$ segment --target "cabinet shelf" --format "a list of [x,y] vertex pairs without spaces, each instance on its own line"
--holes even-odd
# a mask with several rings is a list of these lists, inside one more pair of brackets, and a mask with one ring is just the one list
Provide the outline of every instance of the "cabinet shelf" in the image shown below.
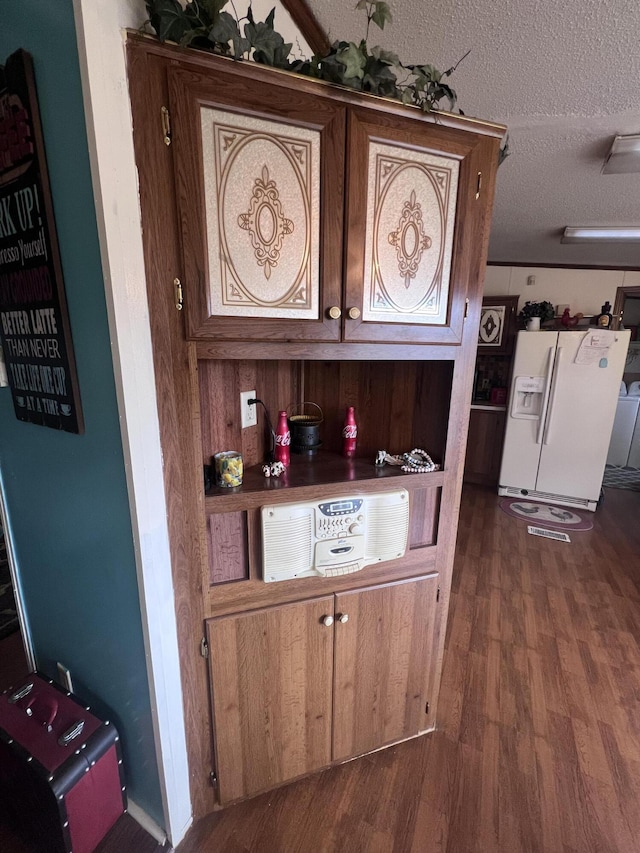
[[481,401],[472,401],[471,406],[471,410],[494,411],[500,411],[504,412],[507,408],[506,404],[494,404],[487,401]]
[[400,488],[412,489],[443,485],[444,471],[415,474],[408,474],[393,466],[376,467],[373,462],[363,459],[348,460],[338,454],[321,451],[313,457],[291,455],[291,465],[280,478],[264,477],[261,465],[253,466],[245,470],[242,486],[232,489],[213,487],[205,494],[205,510],[210,513],[231,512],[254,509],[268,503],[284,503],[297,500],[313,499],[318,493],[318,487],[322,487],[322,495],[328,497],[347,493],[354,488],[360,490],[364,485],[385,491]]

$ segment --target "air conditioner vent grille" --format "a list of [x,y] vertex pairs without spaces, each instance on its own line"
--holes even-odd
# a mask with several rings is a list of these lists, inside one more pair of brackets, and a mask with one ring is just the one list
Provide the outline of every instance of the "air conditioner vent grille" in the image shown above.
[[313,518],[309,514],[301,517],[263,522],[263,557],[264,565],[263,570],[265,574],[286,574],[292,577],[308,568],[313,558]]
[[501,486],[498,493],[503,496],[521,498],[519,499],[539,500],[544,502],[579,508],[591,509],[594,501],[587,498],[581,498],[542,492],[534,490]]
[[399,552],[404,553],[407,542],[409,526],[409,500],[395,506],[389,507],[372,507],[368,518],[366,548],[366,555],[375,555],[378,560],[392,559],[397,556]]
[[567,533],[548,529],[531,526],[528,526],[528,533],[534,535],[565,542],[571,542],[570,538]]

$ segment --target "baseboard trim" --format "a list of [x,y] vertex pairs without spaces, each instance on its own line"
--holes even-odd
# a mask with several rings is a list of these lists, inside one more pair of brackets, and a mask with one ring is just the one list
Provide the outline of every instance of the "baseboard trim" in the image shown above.
[[[128,806],[127,810],[130,816],[146,831],[159,843],[164,846],[167,842],[167,836],[165,831],[136,803],[128,798]],[[169,846],[166,853],[169,853],[173,849]]]

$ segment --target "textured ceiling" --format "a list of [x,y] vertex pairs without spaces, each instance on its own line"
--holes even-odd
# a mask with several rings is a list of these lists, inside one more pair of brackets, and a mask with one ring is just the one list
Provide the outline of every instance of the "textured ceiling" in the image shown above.
[[[450,79],[464,113],[508,124],[512,155],[500,166],[489,254],[492,262],[640,268],[640,245],[561,245],[559,236],[566,225],[599,225],[640,224],[640,175],[600,175],[601,166],[615,134],[640,134],[640,3],[636,0],[563,0],[562,4],[553,0],[461,0],[455,3],[397,0],[391,3],[394,21],[382,32],[372,25],[368,41],[395,51],[405,63],[430,62],[443,70],[451,66],[470,48],[471,52]],[[364,36],[364,14],[354,10],[356,0],[307,0],[310,7],[331,39],[358,40]]]

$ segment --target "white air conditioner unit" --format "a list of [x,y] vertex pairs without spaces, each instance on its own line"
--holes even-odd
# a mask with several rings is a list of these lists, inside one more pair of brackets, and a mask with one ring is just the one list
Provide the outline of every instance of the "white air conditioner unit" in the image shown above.
[[323,501],[314,501],[266,506],[261,511],[262,531],[263,581],[270,582],[305,577],[331,577],[355,572],[372,563],[397,559],[405,555],[407,545],[409,525],[409,493],[405,490],[341,497]]

